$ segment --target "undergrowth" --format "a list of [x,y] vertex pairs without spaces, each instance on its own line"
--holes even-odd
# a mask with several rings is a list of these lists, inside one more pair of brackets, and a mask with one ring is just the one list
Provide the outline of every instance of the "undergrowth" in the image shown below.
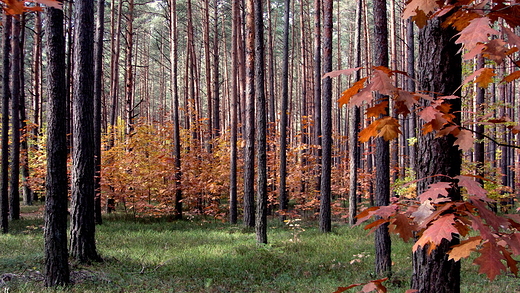
[[[373,235],[369,235],[360,227],[351,228],[342,224],[336,224],[333,233],[321,234],[313,223],[299,222],[299,229],[274,219],[270,222],[269,245],[256,245],[254,232],[239,225],[201,220],[172,222],[165,219],[142,219],[138,221],[112,217],[97,227],[97,248],[105,261],[88,266],[81,266],[71,263],[71,276],[74,282],[72,286],[54,291],[43,288],[43,232],[41,219],[25,219],[12,222],[10,234],[0,236],[0,286],[4,292],[192,292],[333,292],[337,287],[377,279],[373,274]],[[502,276],[494,282],[489,282],[470,265],[464,264],[462,292],[512,292],[520,290],[517,279],[511,276]],[[394,263],[392,276],[386,284],[391,292],[405,292],[409,287],[411,245],[394,238],[392,259]]]

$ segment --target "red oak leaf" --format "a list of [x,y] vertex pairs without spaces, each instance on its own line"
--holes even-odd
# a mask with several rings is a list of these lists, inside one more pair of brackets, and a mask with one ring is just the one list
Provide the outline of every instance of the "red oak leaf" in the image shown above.
[[481,242],[482,238],[479,236],[475,236],[463,241],[459,244],[458,245],[454,245],[450,251],[448,253],[450,261],[452,259],[458,261],[462,258],[470,257],[469,256]]
[[487,191],[482,187],[480,183],[474,180],[474,177],[470,176],[459,175],[454,178],[459,180],[458,185],[466,188],[466,189],[470,195],[473,195],[479,198],[488,200],[487,199]]
[[479,273],[486,274],[491,281],[495,279],[496,276],[500,274],[501,271],[506,271],[506,267],[504,265],[501,261],[503,257],[498,247],[489,242],[485,242],[482,249],[479,250],[480,256],[474,260],[474,264],[478,265],[480,266]]
[[455,43],[459,44],[463,44],[465,48],[471,51],[478,43],[486,43],[489,39],[489,35],[497,35],[500,33],[494,29],[490,28],[490,22],[489,18],[485,17],[477,18],[470,21],[470,24],[460,32],[457,35],[459,36]]
[[357,71],[363,67],[358,67],[356,68],[352,68],[341,70],[337,70],[329,72],[323,75],[322,79],[329,77],[332,78],[337,77],[341,75],[349,75]]
[[443,239],[447,239],[449,241],[453,238],[453,234],[458,234],[458,231],[453,224],[455,223],[455,215],[451,214],[447,214],[440,217],[435,221],[424,231],[422,235],[413,247],[413,251],[416,251],[420,247],[425,247],[425,245],[430,244],[430,249],[434,249]]
[[457,140],[454,143],[454,145],[458,145],[461,150],[466,151],[467,151],[472,148],[474,144],[474,140],[473,136],[471,132],[467,130],[461,130],[457,136]]

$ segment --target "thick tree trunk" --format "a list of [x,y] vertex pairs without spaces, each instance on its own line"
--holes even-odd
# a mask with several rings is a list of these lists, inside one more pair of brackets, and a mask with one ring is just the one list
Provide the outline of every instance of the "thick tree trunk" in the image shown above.
[[75,4],[75,19],[74,70],[73,115],[74,124],[73,135],[73,159],[71,188],[72,192],[71,213],[71,238],[70,242],[71,256],[81,263],[101,260],[96,250],[95,235],[95,218],[94,207],[95,185],[95,158],[93,114],[94,106],[94,98],[92,90],[94,86],[94,65],[93,61],[94,37],[94,2],[87,0],[77,0]]
[[[390,161],[389,142],[380,137],[375,139],[376,143],[375,159],[376,169],[375,196],[375,206],[384,206],[389,204],[390,196]],[[376,0],[374,3],[374,41],[376,45],[374,47],[374,65],[388,67],[389,63],[388,54],[388,32],[386,0]],[[375,233],[375,257],[376,255],[375,268],[376,274],[381,275],[389,275],[391,272],[391,241],[387,224],[379,227]],[[379,96],[375,98],[378,100],[384,99],[388,100],[388,97]]]
[[67,157],[67,121],[62,117],[66,117],[67,105],[65,70],[65,50],[63,34],[63,11],[52,8],[46,8],[47,20],[46,32],[48,56],[47,78],[48,84],[47,90],[48,94],[47,133],[47,167],[45,213],[45,223],[44,236],[45,246],[44,250],[45,258],[45,286],[63,286],[70,282],[68,259],[67,234],[68,202]]
[[[331,232],[331,194],[332,140],[332,80],[329,76],[328,78],[323,79],[322,91],[322,121],[321,125],[322,129],[322,150],[321,173],[320,196],[320,230],[323,232]],[[323,25],[324,29],[323,42],[323,73],[332,71],[332,41],[333,19],[333,0],[326,0],[323,2],[324,6],[323,15],[324,21]]]
[[[432,18],[419,34],[419,54],[418,89],[430,93],[437,93],[445,95],[450,95],[458,88],[461,82],[461,58],[458,53],[459,47],[454,42],[455,30],[451,28],[445,29],[441,27],[442,20]],[[458,241],[454,238],[451,242],[445,241],[431,253],[427,254],[427,248],[421,248],[413,254],[413,272],[411,285],[413,289],[417,289],[420,293],[434,292],[439,293],[460,292],[460,263],[448,259],[447,251]],[[435,138],[431,134],[425,137],[420,138],[419,142],[416,169],[417,178],[423,179],[417,183],[417,194],[424,192],[429,184],[445,179],[434,175],[443,174],[452,177],[459,175],[461,166],[461,154],[457,147],[452,145],[455,139],[451,136]],[[452,100],[452,113],[460,113],[460,100]],[[460,193],[459,189],[452,189],[449,195],[452,200],[460,200]]]
[[8,233],[9,200],[9,121],[9,102],[11,94],[10,85],[10,69],[11,65],[10,54],[11,48],[10,41],[12,22],[12,16],[4,14],[3,35],[3,54],[2,99],[2,157],[1,172],[2,176],[1,181],[1,193],[0,197],[1,201],[0,209],[1,217],[1,223],[2,233]]

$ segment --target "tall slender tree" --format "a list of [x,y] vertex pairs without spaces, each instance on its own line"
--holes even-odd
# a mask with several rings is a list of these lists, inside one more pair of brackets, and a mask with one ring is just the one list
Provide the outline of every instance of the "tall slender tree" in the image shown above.
[[47,166],[44,237],[45,243],[45,286],[60,286],[68,284],[70,280],[68,261],[67,235],[68,201],[67,156],[67,120],[62,118],[66,116],[67,106],[65,71],[65,41],[63,35],[63,28],[64,16],[62,10],[46,7],[47,24],[45,28],[46,40],[46,45],[48,52],[47,81],[48,101],[47,126]]
[[2,157],[1,172],[2,176],[1,181],[1,203],[0,207],[1,217],[1,223],[2,233],[8,233],[9,200],[9,102],[11,93],[9,81],[10,79],[10,45],[10,39],[12,23],[12,17],[4,12],[3,39],[3,54],[2,99]]
[[288,209],[288,199],[286,181],[287,183],[287,152],[288,112],[289,89],[288,85],[289,63],[289,28],[290,0],[285,0],[284,9],[284,22],[283,45],[282,82],[282,97],[281,104],[280,127],[280,177],[279,200],[279,208],[282,213],[281,219],[285,220],[284,212]]
[[[322,92],[322,121],[321,125],[322,131],[322,148],[321,173],[320,196],[320,230],[323,232],[331,232],[331,179],[332,157],[332,79],[328,77],[323,79]],[[323,0],[323,17],[324,21],[323,25],[324,29],[323,34],[323,72],[328,72],[332,71],[332,52],[333,30],[333,0]]]
[[103,69],[102,71],[103,59],[103,45],[105,0],[97,0],[97,12],[94,54],[94,126],[95,148],[95,220],[97,224],[102,224],[101,190],[100,182],[101,176],[101,143],[102,121],[102,98],[103,92],[102,81]]
[[20,130],[20,87],[20,73],[21,75],[20,67],[21,61],[20,38],[21,24],[19,16],[13,18],[11,41],[12,60],[11,65],[11,153],[10,151],[11,159],[9,193],[10,204],[9,207],[10,212],[9,215],[11,219],[15,220],[19,219],[20,213],[20,195],[19,190],[20,168],[20,139],[21,135]]
[[230,221],[233,225],[237,223],[238,214],[237,210],[238,210],[237,190],[238,186],[237,179],[237,161],[238,157],[237,150],[238,128],[238,114],[237,116],[238,108],[238,81],[238,36],[238,21],[239,5],[238,1],[232,1],[232,72],[231,76],[232,82],[231,88],[230,123],[231,132],[230,145],[230,203]]
[[[375,139],[376,143],[375,159],[376,169],[375,200],[375,204],[378,206],[388,205],[390,198],[390,161],[389,142],[384,140],[381,136]],[[389,67],[388,48],[388,28],[386,0],[374,0],[374,45],[374,65]],[[390,274],[391,270],[391,241],[388,229],[388,223],[379,227],[375,233],[376,265],[375,263],[376,274],[381,275]],[[378,99],[384,99],[388,100],[388,97],[378,95]],[[386,111],[388,114],[389,110],[387,107]]]
[[254,0],[247,0],[246,4],[246,81],[245,130],[244,137],[245,141],[244,158],[244,225],[248,227],[255,227],[254,189],[255,164],[254,160],[255,138],[255,78],[255,29]]
[[95,233],[95,216],[94,207],[95,185],[95,158],[94,127],[93,123],[94,117],[94,98],[92,90],[94,86],[94,61],[93,57],[94,45],[94,2],[89,0],[77,0],[75,4],[74,16],[75,22],[74,65],[73,118],[73,159],[71,188],[72,192],[71,213],[71,238],[70,242],[71,256],[82,263],[101,260],[96,250]]
[[267,243],[267,174],[267,120],[266,101],[264,83],[265,79],[264,54],[264,34],[263,11],[263,0],[254,0],[255,36],[255,88],[256,104],[256,128],[257,132],[256,136],[257,148],[258,173],[257,178],[257,206],[255,226],[257,243]]

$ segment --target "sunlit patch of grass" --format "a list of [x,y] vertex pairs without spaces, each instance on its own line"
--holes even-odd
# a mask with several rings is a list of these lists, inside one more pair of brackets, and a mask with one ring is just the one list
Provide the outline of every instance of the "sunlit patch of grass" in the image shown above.
[[[295,230],[275,220],[269,225],[269,245],[256,245],[255,235],[241,226],[215,222],[193,221],[169,222],[165,220],[141,221],[112,219],[97,227],[97,247],[105,261],[88,266],[72,266],[74,286],[67,288],[67,292],[266,292],[333,292],[339,286],[365,282],[378,278],[373,273],[374,260],[373,235],[369,234],[360,227],[351,228],[345,225],[335,225],[333,233],[323,234],[311,223],[302,223],[295,242]],[[52,292],[42,287],[43,253],[42,229],[28,229],[27,227],[41,227],[42,221],[22,220],[12,225],[12,234],[0,235],[0,274],[11,273],[31,277],[23,279],[14,279],[8,282],[10,292]],[[394,264],[392,276],[386,284],[391,292],[401,292],[408,288],[411,268],[411,243],[406,244],[394,236],[392,258]],[[464,264],[463,292],[489,292],[486,288],[502,292],[516,290],[516,279],[506,276],[498,278],[498,282],[490,283],[470,265]],[[474,284],[478,284],[480,291],[475,291]]]

